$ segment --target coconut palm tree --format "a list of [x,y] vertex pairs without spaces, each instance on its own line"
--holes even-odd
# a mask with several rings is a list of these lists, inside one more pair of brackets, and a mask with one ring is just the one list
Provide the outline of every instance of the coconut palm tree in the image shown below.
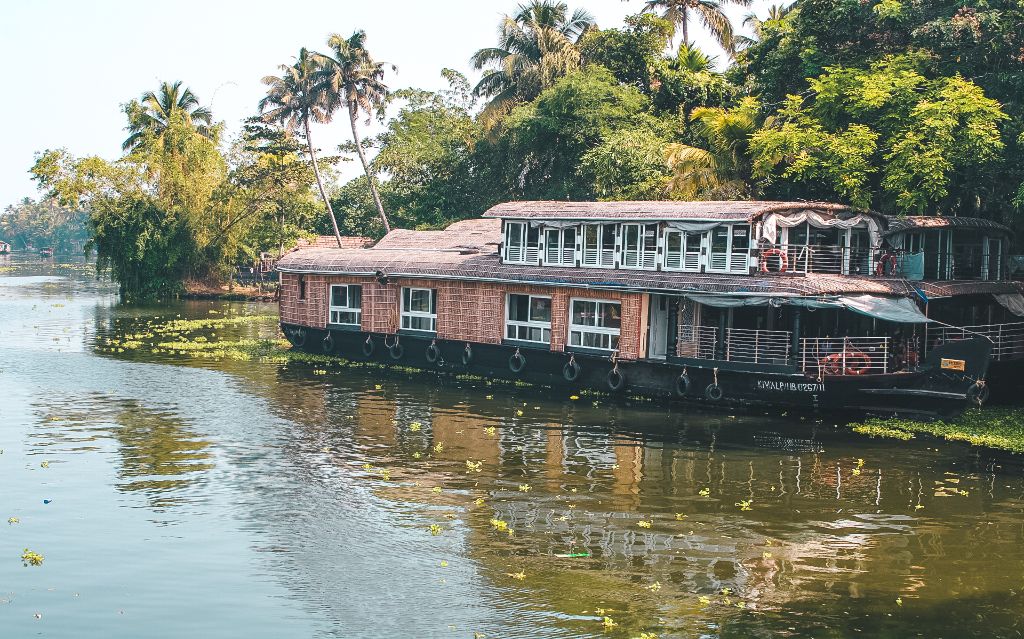
[[786,6],[780,5],[773,5],[769,7],[767,17],[764,19],[759,18],[756,13],[751,12],[746,15],[743,21],[743,26],[749,27],[753,33],[753,37],[742,35],[736,37],[737,49],[744,49],[753,45],[761,40],[763,33],[763,27],[766,22],[780,21],[786,17],[796,6],[795,2],[793,5]]
[[746,152],[751,136],[757,131],[760,105],[754,97],[744,97],[735,108],[701,107],[694,109],[690,117],[695,133],[707,142],[707,149],[681,144],[670,144],[666,147],[665,160],[674,173],[669,186],[675,196],[685,199],[711,196],[729,199],[747,195],[750,168]]
[[531,100],[561,77],[580,66],[580,55],[575,45],[580,36],[594,25],[594,18],[586,10],[578,9],[569,15],[566,3],[553,0],[533,0],[526,4],[521,4],[514,15],[505,15],[499,26],[498,46],[478,50],[471,58],[472,66],[478,70],[488,67],[474,89],[474,95],[491,98],[483,113],[486,119],[495,119],[517,103]]
[[358,29],[348,39],[333,33],[327,43],[331,50],[331,55],[323,57],[325,77],[325,91],[332,110],[343,105],[348,111],[354,144],[368,181],[372,196],[386,232],[390,232],[391,227],[383,206],[368,162],[365,156],[358,130],[357,122],[360,111],[366,114],[368,124],[374,113],[382,109],[388,95],[388,88],[383,82],[385,63],[375,61],[365,47],[366,33]]
[[301,129],[306,141],[319,191],[329,215],[339,249],[342,244],[339,228],[333,209],[324,187],[318,165],[310,128],[311,122],[324,123],[331,122],[332,111],[323,86],[323,64],[320,56],[302,47],[294,65],[279,65],[280,76],[266,76],[262,81],[268,87],[267,94],[259,101],[259,110],[265,123],[277,122],[293,133]]
[[184,113],[200,135],[213,140],[212,114],[208,108],[200,106],[198,99],[187,87],[183,89],[181,80],[172,83],[164,82],[157,92],[150,91],[143,94],[139,100],[130,102],[126,108],[129,120],[129,137],[122,143],[122,150],[127,153],[135,151],[147,135],[161,137],[168,127],[173,113],[179,111]]
[[753,0],[646,0],[643,11],[653,13],[661,11],[662,17],[677,27],[681,27],[684,45],[689,43],[688,34],[689,20],[695,16],[729,54],[735,53],[736,47],[732,26],[721,5],[730,3],[742,6],[750,6]]

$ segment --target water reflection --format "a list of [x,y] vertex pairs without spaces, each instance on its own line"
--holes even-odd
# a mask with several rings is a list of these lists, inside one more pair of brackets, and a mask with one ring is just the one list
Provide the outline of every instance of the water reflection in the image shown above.
[[141,405],[136,400],[120,399],[96,393],[83,396],[64,396],[37,402],[33,407],[38,419],[36,427],[29,435],[33,445],[30,453],[48,456],[106,450],[112,443],[116,457],[116,488],[127,493],[139,492],[145,495],[150,508],[160,511],[186,501],[187,490],[203,481],[204,472],[214,467],[210,443],[197,435],[181,417],[171,410],[154,410]]
[[[828,425],[769,417],[686,414],[646,405],[630,407],[537,399],[526,392],[493,392],[487,387],[418,386],[407,380],[382,379],[383,387],[352,375],[302,380],[296,369],[281,372],[281,385],[290,388],[277,407],[331,455],[317,459],[359,476],[399,514],[417,517],[425,536],[428,523],[440,524],[445,534],[464,535],[465,553],[499,595],[499,614],[539,613],[547,636],[598,636],[604,615],[613,618],[612,635],[630,636],[643,630],[685,635],[772,636],[820,631],[835,635],[925,624],[941,637],[945,621],[970,615],[969,592],[1016,600],[1021,585],[1021,481],[998,474],[953,447],[942,452],[917,443],[895,446],[848,438]],[[989,605],[989,622],[1016,628],[1013,613]],[[514,533],[495,527],[494,520],[504,522]]]

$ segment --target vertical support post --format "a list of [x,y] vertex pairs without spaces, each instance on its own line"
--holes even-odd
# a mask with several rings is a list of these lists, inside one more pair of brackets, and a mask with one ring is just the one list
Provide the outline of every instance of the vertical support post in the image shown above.
[[717,359],[722,359],[725,354],[725,343],[727,319],[727,313],[726,309],[719,309],[719,323],[716,348],[717,354]]
[[798,307],[794,309],[793,324],[792,323],[791,349],[794,360],[800,355],[800,342],[801,320],[801,309]]

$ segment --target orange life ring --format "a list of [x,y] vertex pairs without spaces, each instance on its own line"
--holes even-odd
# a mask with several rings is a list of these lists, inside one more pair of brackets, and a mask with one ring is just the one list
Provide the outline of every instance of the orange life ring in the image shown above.
[[[898,264],[896,255],[887,252],[882,255],[876,266],[876,276],[893,275],[896,273]],[[890,267],[887,270],[886,266]]]
[[845,375],[861,375],[869,372],[871,361],[869,356],[862,352],[858,351],[848,351],[844,353],[834,353],[823,358],[818,362],[823,374],[832,376]]
[[759,265],[759,271],[762,273],[769,273],[768,267],[767,258],[772,257],[778,257],[780,261],[779,273],[783,273],[787,271],[788,267],[788,256],[784,250],[777,248],[769,248],[761,251]]

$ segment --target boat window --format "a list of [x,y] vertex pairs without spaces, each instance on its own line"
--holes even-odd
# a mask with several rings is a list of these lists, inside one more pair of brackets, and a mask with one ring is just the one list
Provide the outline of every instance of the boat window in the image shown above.
[[571,303],[570,316],[570,346],[576,346],[606,350],[617,350],[618,346],[621,323],[621,303],[598,300],[573,299]]
[[329,317],[328,324],[339,325],[352,325],[357,326],[361,324],[361,285],[331,285],[330,290]]
[[551,297],[516,294],[509,294],[507,300],[506,327],[506,337],[509,339],[549,344],[551,331]]
[[566,228],[564,229],[545,229],[544,263],[548,265],[558,265],[575,266],[576,228]]
[[651,269],[655,268],[657,256],[657,246],[658,224],[623,224],[623,247],[622,258],[620,263],[623,268],[636,268]]
[[600,225],[583,225],[582,230],[582,248],[581,263],[584,266],[614,267],[615,250],[616,224],[602,224]]
[[525,222],[507,222],[505,238],[505,260],[509,262],[526,263],[537,263],[539,256],[539,229]]
[[662,267],[668,270],[680,270],[699,271],[700,265],[700,251],[702,234],[670,230],[665,233],[665,254]]
[[401,329],[435,332],[437,317],[436,293],[434,289],[403,287],[402,292]]

